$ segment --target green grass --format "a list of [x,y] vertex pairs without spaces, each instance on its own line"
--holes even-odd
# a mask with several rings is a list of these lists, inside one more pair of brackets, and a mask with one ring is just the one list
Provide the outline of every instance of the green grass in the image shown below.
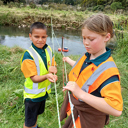
[[[18,128],[22,128],[24,121],[24,114],[23,93],[23,87],[25,78],[24,77],[20,69],[20,59],[23,53],[23,49],[22,49],[18,47],[9,48],[5,46],[0,45],[0,98],[0,128],[14,128],[14,127]],[[120,117],[116,117],[110,116],[110,121],[109,125],[105,126],[105,128],[128,128],[128,93],[127,95],[128,89],[128,85],[127,87],[128,81],[128,55],[127,51],[128,47],[128,41],[127,43],[128,38],[126,34],[125,37],[123,41],[121,40],[118,41],[118,44],[116,49],[113,53],[113,57],[119,69],[120,75],[121,73],[121,78],[122,94],[124,103],[124,107],[122,115]],[[41,115],[39,116],[38,120],[38,124],[46,128],[58,128],[58,121],[56,103],[54,87],[53,83],[52,86],[52,92],[49,96],[46,102],[45,112]],[[63,82],[63,75],[62,71],[63,64],[62,59],[62,55],[56,52],[55,56],[58,66],[57,65],[58,71],[57,75],[58,75],[57,87],[58,97],[59,107],[60,109],[64,98],[62,90]],[[78,56],[70,56],[72,59],[77,60]],[[67,65],[67,72],[69,72],[71,68],[71,66]],[[65,124],[62,120],[61,125]]]
[[127,43],[128,38],[126,34],[125,37],[122,41],[122,39],[120,40],[118,40],[118,45],[112,56],[113,56],[114,59],[119,70],[121,77],[121,81],[122,93],[124,106],[123,107],[123,112],[121,116],[120,117],[116,117],[110,116],[110,124],[105,127],[106,128],[128,128],[128,120],[127,122],[128,116],[128,94],[127,96],[128,90],[128,58],[127,54],[128,56],[127,50],[128,52],[127,48],[128,50],[128,41]]
[[[25,78],[24,77],[20,69],[20,59],[24,51],[24,50],[18,47],[10,48],[0,45],[0,90],[0,127],[3,128],[14,128],[12,127],[22,128],[24,121],[24,113],[23,94],[23,87]],[[42,125],[49,128],[58,127],[58,121],[56,103],[54,86],[52,83],[52,91],[47,100],[44,114],[40,116],[39,115],[38,124],[41,125]],[[55,53],[57,62],[59,64],[58,67],[58,79],[59,79],[56,86],[57,86],[58,95],[59,107],[60,108],[64,98],[63,96],[62,87],[63,86],[62,81],[62,71],[61,67],[63,66],[61,54]]]

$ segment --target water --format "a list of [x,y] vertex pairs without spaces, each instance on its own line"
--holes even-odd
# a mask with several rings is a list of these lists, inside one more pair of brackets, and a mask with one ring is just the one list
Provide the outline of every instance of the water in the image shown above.
[[[62,30],[58,29],[60,30],[54,30],[56,37],[56,38],[53,38],[54,44],[54,50],[57,51],[58,51],[58,48],[62,46],[62,38],[63,36],[63,41],[64,47],[68,47],[69,51],[64,53],[65,56],[72,55],[80,55],[84,52],[86,52],[86,51],[82,42],[81,31],[76,31],[78,30],[72,31]],[[30,40],[28,34],[29,36],[29,28],[24,28],[10,27],[0,26],[0,44],[10,47],[18,46],[24,49],[28,49],[31,45],[32,42]],[[47,44],[51,46],[52,50],[53,48],[51,33],[51,31],[49,28],[47,34],[48,34],[47,43]],[[57,42],[56,40],[57,39]]]

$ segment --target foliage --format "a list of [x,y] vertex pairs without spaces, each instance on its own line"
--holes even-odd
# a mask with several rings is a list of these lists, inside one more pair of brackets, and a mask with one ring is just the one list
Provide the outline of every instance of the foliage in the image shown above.
[[49,4],[49,8],[51,8],[57,10],[66,10],[70,9],[68,5],[64,4]]
[[102,11],[103,11],[104,7],[103,5],[99,5],[95,6],[92,10],[93,11],[97,11],[95,10]]
[[106,6],[105,6],[103,11],[106,13],[111,14],[113,13],[111,9],[111,7],[112,6],[108,5]]
[[36,9],[36,4],[35,3],[31,1],[29,4],[30,8],[34,9],[35,7]]
[[19,2],[15,2],[15,7],[20,8],[20,3]]
[[65,0],[65,4],[72,5],[74,5],[74,0]]
[[[126,10],[128,5],[128,1],[124,0],[56,0],[52,1],[42,0],[34,0],[30,1],[30,4],[28,1],[29,0],[0,0],[2,1],[0,5],[1,5],[3,1],[4,4],[8,4],[9,8],[11,8],[15,6],[17,7],[21,7],[20,6],[19,4],[23,3],[26,4],[26,1],[28,5],[28,2],[31,9],[32,7],[32,9],[36,8],[36,4],[41,4],[43,7],[43,9],[49,9],[43,4],[46,4],[46,6],[50,6],[50,7],[55,9],[58,10],[74,10],[75,7],[75,10],[77,10],[77,6],[80,5],[81,7],[80,11],[85,11],[85,9],[89,10],[93,10],[95,11],[97,10],[102,11],[104,10],[103,7],[110,6],[111,4],[111,10],[107,10],[107,12],[111,11],[112,10],[114,11],[118,9],[124,9]],[[14,3],[17,2],[16,4]],[[67,5],[69,6],[66,6]],[[72,5],[74,6],[71,6]]]
[[99,5],[103,5],[107,3],[108,0],[97,0],[97,4]]
[[39,1],[39,5],[40,3],[41,5],[46,3],[48,1],[46,0],[43,0]]
[[0,6],[3,5],[3,1],[0,0]]
[[9,12],[6,14],[0,15],[0,20],[1,18],[0,22],[0,25],[8,25],[9,21],[9,17],[10,13]]
[[7,4],[8,6],[8,8],[10,8],[14,7],[14,3],[12,2],[11,2]]
[[90,7],[98,5],[97,4],[97,0],[83,0],[81,4],[82,5],[86,6],[84,7]]
[[[87,7],[85,8],[92,7],[100,5],[104,6],[111,5],[111,4],[117,2],[115,3],[119,3],[123,4],[121,5],[124,9],[127,8],[128,4],[128,1],[126,0],[47,0],[49,1],[45,0],[32,0],[33,3],[38,4],[44,5],[45,4],[47,5],[52,4],[56,4],[54,3],[59,4],[74,5],[72,6],[77,5],[81,5],[81,7]],[[25,3],[29,4],[28,3],[28,0],[0,0],[5,4],[12,2]],[[35,8],[34,4],[33,7],[31,4],[32,8]]]
[[123,7],[122,8],[122,3],[120,2],[114,2],[111,4],[111,8],[114,12],[118,9],[122,9]]

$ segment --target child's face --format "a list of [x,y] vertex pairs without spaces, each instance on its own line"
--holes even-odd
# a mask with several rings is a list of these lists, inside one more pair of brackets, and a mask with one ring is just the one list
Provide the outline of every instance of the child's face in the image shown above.
[[33,29],[32,34],[30,32],[29,35],[30,39],[37,48],[43,48],[46,43],[47,35],[46,30],[42,29]]
[[110,38],[110,33],[107,33],[106,36],[103,36],[99,34],[89,30],[86,28],[82,29],[82,31],[83,43],[85,47],[87,52],[91,54],[92,57],[93,55],[93,59],[97,57],[105,52],[106,52],[106,48],[104,47],[106,47],[106,43]]

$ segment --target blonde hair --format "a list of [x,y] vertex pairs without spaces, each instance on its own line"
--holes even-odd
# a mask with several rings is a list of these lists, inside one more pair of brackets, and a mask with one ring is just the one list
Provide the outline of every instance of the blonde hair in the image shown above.
[[113,23],[108,16],[101,13],[102,14],[93,15],[86,20],[83,24],[82,29],[86,28],[91,31],[95,32],[103,36],[104,36],[108,33],[110,33],[112,39],[114,35],[113,30]]

